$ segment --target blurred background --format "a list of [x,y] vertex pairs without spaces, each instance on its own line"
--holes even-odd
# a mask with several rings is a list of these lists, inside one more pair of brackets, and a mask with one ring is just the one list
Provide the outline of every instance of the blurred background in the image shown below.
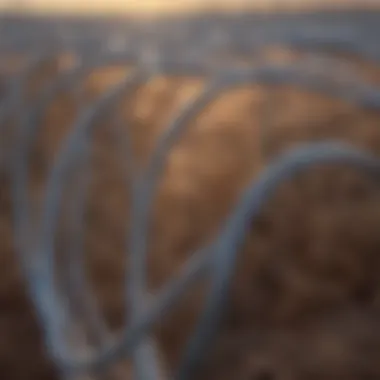
[[[274,66],[274,82],[254,83],[243,81],[233,88],[224,88],[189,121],[189,126],[167,155],[167,160],[153,204],[148,240],[147,288],[154,295],[174,277],[196,250],[211,242],[234,210],[244,189],[283,153],[304,144],[325,141],[343,141],[378,156],[380,152],[379,110],[380,54],[380,0],[183,0],[87,1],[21,0],[0,2],[0,380],[58,380],[60,375],[45,340],[45,326],[39,315],[25,273],[34,268],[36,245],[50,242],[57,257],[56,273],[58,293],[67,301],[68,319],[63,341],[73,355],[104,346],[120,334],[131,308],[125,305],[125,277],[131,252],[125,235],[134,224],[131,218],[131,189],[125,184],[148,165],[162,135],[185,107],[200,96],[217,72],[222,82],[225,69],[235,73]],[[210,380],[380,380],[380,256],[380,193],[377,182],[352,168],[331,167],[313,170],[283,184],[250,224],[241,250],[223,325],[207,361],[196,378]],[[202,308],[206,286],[206,280],[187,293],[173,310],[167,310],[151,335],[158,339],[164,365],[170,374],[176,368]],[[109,112],[97,114],[88,124],[89,155],[65,155],[67,140],[82,124],[77,122],[121,83],[127,88],[108,105]],[[86,313],[87,288],[70,284],[70,259],[84,256],[87,278],[98,302],[101,324]],[[62,197],[51,236],[46,218],[46,193],[52,192],[52,172],[62,179]],[[125,141],[130,138],[134,168],[126,168]],[[76,162],[63,173],[57,170],[57,161],[72,158]],[[149,73],[134,84],[124,80],[144,71]],[[130,362],[113,379],[127,379]],[[89,182],[84,194],[83,179]]]
[[361,8],[370,7],[379,5],[379,0],[336,0],[332,1],[326,0],[220,0],[209,0],[205,1],[197,0],[183,0],[176,2],[168,0],[112,0],[108,1],[98,0],[88,0],[84,1],[66,0],[53,1],[45,0],[0,0],[0,9],[6,11],[71,13],[94,14],[126,13],[133,12],[137,14],[153,14],[156,12],[186,12],[212,8],[233,10],[239,9],[264,10],[287,9],[334,8],[350,7],[357,6]]

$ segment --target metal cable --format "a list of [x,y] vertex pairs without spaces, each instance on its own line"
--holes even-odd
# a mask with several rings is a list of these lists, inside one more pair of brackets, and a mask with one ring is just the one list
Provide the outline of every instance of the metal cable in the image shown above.
[[[243,36],[237,26],[230,38],[241,41],[240,47],[246,56],[254,55],[262,48],[275,42],[299,50],[316,52],[290,65],[259,64],[253,62],[249,68],[237,68],[223,62],[212,70],[214,62],[206,59],[199,53],[207,51],[207,42],[186,59],[174,55],[176,45],[165,44],[165,38],[157,51],[169,53],[157,55],[155,62],[141,66],[145,57],[126,49],[107,55],[107,48],[97,55],[93,48],[105,43],[101,38],[94,38],[84,53],[80,50],[85,44],[85,40],[65,39],[65,47],[82,56],[79,64],[45,86],[33,104],[24,104],[22,92],[28,78],[50,54],[41,55],[28,62],[24,71],[10,83],[8,95],[0,105],[0,127],[5,126],[8,116],[22,108],[25,112],[20,115],[18,126],[19,134],[9,168],[12,184],[15,240],[20,262],[27,280],[30,295],[38,313],[50,354],[61,371],[68,376],[79,373],[92,373],[109,368],[113,363],[126,357],[133,358],[135,378],[142,380],[159,380],[162,376],[152,331],[154,325],[164,317],[166,311],[175,305],[194,284],[208,275],[211,280],[202,312],[193,334],[187,343],[179,366],[171,377],[177,380],[187,380],[191,378],[203,360],[218,331],[236,261],[250,223],[255,220],[280,183],[315,165],[330,164],[349,165],[363,171],[377,181],[380,176],[380,160],[375,156],[346,145],[334,143],[310,144],[280,156],[249,184],[213,242],[195,252],[183,266],[176,277],[163,286],[152,298],[148,294],[146,276],[148,235],[153,198],[169,152],[182,136],[191,121],[207,108],[222,92],[244,85],[289,85],[343,100],[367,109],[380,110],[380,88],[365,83],[354,71],[340,69],[339,60],[320,55],[325,48],[348,52],[378,62],[380,53],[369,44],[363,44],[363,35],[356,29],[348,28],[334,34],[323,33],[323,29],[310,29],[308,33],[300,34],[297,28],[291,31],[281,27],[272,33]],[[84,276],[83,249],[81,239],[86,193],[86,178],[78,185],[70,211],[76,230],[69,254],[67,279],[70,286],[82,289],[76,296],[83,305],[81,317],[87,331],[97,336],[98,343],[91,354],[73,353],[63,333],[76,317],[65,301],[65,295],[57,288],[54,272],[56,266],[55,243],[64,187],[75,167],[87,166],[91,136],[101,120],[111,121],[119,103],[156,74],[211,77],[202,92],[180,110],[160,139],[145,171],[131,179],[126,172],[126,185],[132,189],[130,217],[133,221],[126,249],[130,263],[125,283],[125,303],[131,307],[130,323],[116,339],[112,338],[97,305],[96,300]],[[32,219],[28,197],[28,159],[46,110],[52,98],[65,89],[77,89],[89,71],[111,63],[140,64],[138,68],[84,109],[71,127],[69,135],[64,141],[48,177],[37,244],[30,246],[28,242]],[[18,49],[16,38],[10,45],[0,42],[0,51],[8,51],[10,46]],[[127,151],[124,156],[132,161],[127,167],[133,166],[133,152]],[[128,140],[125,147],[131,150]]]

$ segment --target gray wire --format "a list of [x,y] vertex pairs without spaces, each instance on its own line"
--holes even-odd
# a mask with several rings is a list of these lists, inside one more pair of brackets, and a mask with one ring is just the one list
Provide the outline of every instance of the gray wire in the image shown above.
[[[14,231],[15,237],[14,239],[16,243],[25,242],[25,237],[27,234],[28,226],[36,223],[31,220],[28,199],[28,158],[37,134],[45,110],[56,94],[65,89],[74,86],[87,73],[91,66],[89,65],[81,64],[60,76],[57,80],[49,83],[45,86],[35,104],[24,106],[24,112],[21,116],[19,141],[12,162],[12,168],[11,173],[13,193]],[[104,326],[100,323],[101,318],[95,307],[91,295],[87,293],[82,301],[84,309],[91,310],[88,314],[90,318],[89,323],[94,326],[100,331],[104,330]],[[31,271],[28,269],[34,267],[33,262],[34,258],[30,251],[30,247],[24,247],[19,246],[18,252],[22,265],[27,276]],[[80,287],[84,295],[87,288]],[[32,68],[29,68],[28,73],[32,74]]]
[[[146,272],[146,260],[150,213],[155,191],[166,161],[168,152],[180,138],[191,119],[195,117],[222,92],[234,87],[247,84],[292,85],[347,101],[362,107],[378,110],[380,106],[380,92],[377,88],[364,83],[353,74],[345,75],[336,66],[337,60],[316,61],[314,56],[290,66],[269,65],[243,69],[219,70],[201,94],[180,111],[160,140],[146,171],[132,180],[132,208],[130,216],[133,221],[127,251],[130,255],[130,272],[126,280],[126,302],[130,303],[132,312],[130,325],[126,327],[116,341],[100,337],[100,349],[92,355],[73,357],[62,333],[64,327],[70,324],[73,316],[55,285],[54,274],[54,243],[64,186],[70,171],[77,161],[86,158],[88,141],[99,120],[111,116],[119,100],[133,92],[137,86],[146,81],[158,70],[161,74],[203,76],[210,75],[210,67],[201,55],[194,54],[193,60],[177,58],[169,48],[169,54],[159,57],[152,71],[138,71],[127,77],[84,111],[76,121],[55,162],[47,186],[47,195],[43,204],[39,242],[37,249],[24,246],[32,222],[28,203],[27,184],[28,177],[27,160],[43,114],[53,95],[64,88],[79,86],[84,76],[92,68],[108,63],[131,63],[139,57],[126,52],[110,57],[97,55],[89,49],[80,65],[46,86],[36,104],[29,106],[22,104],[22,90],[28,77],[45,58],[41,55],[26,68],[24,74],[12,81],[8,96],[0,106],[0,129],[12,112],[23,106],[27,110],[21,117],[20,130],[21,134],[11,167],[16,242],[21,263],[28,281],[31,297],[39,314],[49,352],[61,370],[67,375],[85,372],[93,373],[105,369],[114,362],[127,356],[133,357],[137,378],[141,380],[156,380],[161,377],[154,340],[150,337],[153,325],[165,316],[166,311],[182,298],[194,283],[210,274],[211,283],[201,315],[194,332],[186,346],[181,363],[173,377],[177,380],[188,380],[202,363],[219,327],[228,295],[228,290],[238,253],[249,225],[259,214],[263,206],[281,182],[314,165],[332,163],[354,166],[378,180],[380,165],[378,158],[346,145],[330,143],[308,145],[280,157],[251,182],[216,238],[211,244],[199,250],[188,260],[175,278],[171,280],[151,299],[147,299]],[[323,50],[327,45],[377,60],[380,56],[363,44],[361,36],[344,32],[336,36],[322,35],[314,31],[302,36],[298,33],[281,33],[276,38],[285,45],[302,50]],[[76,269],[69,280],[83,289],[78,296],[84,303],[83,320],[90,324],[89,330],[103,330],[107,336],[108,331],[97,308],[96,302],[85,280],[80,236],[76,236],[70,253],[71,263]],[[247,36],[251,50],[244,52],[248,54],[269,43],[273,36],[256,41],[253,33]],[[74,204],[78,206],[73,210],[82,215],[84,208],[85,187],[79,186]],[[125,155],[131,159],[131,151]]]
[[[193,339],[196,343],[191,344],[189,354],[192,363],[195,355],[198,362],[203,350],[204,344],[208,345],[210,341],[210,336],[214,335],[219,317],[215,319],[220,312],[226,298],[228,285],[234,266],[237,251],[243,240],[247,223],[252,222],[261,210],[266,201],[282,181],[313,165],[331,163],[335,163],[354,166],[372,176],[377,180],[380,174],[380,162],[376,157],[344,145],[332,144],[314,144],[295,150],[281,157],[273,164],[269,166],[259,178],[251,183],[232,215],[228,220],[215,242],[208,247],[197,252],[187,263],[178,277],[168,283],[152,302],[151,306],[123,333],[119,343],[112,346],[90,359],[69,360],[62,357],[56,358],[65,362],[66,369],[76,372],[87,371],[97,371],[125,355],[130,354],[143,336],[148,333],[154,323],[165,315],[165,311],[176,303],[183,295],[186,290],[209,271],[211,266],[212,280],[211,290],[207,299],[205,310],[202,314],[201,322],[198,326],[198,332]],[[192,366],[188,366],[184,374],[181,370],[177,379],[185,379]]]
[[[139,258],[139,266],[133,268],[141,272],[145,270],[145,265],[147,230],[150,206],[155,186],[167,152],[179,137],[188,120],[195,116],[219,92],[231,86],[249,82],[254,83],[295,83],[299,85],[308,85],[309,88],[346,97],[347,92],[338,89],[331,84],[322,83],[320,79],[312,81],[299,67],[283,68],[266,68],[232,71],[215,80],[212,85],[207,88],[203,94],[186,108],[174,122],[160,142],[147,171],[138,185],[135,194],[138,195],[133,203],[137,209],[131,214],[135,217],[132,230],[132,244],[131,255]],[[98,104],[96,108],[90,108],[77,124],[73,134],[68,139],[53,170],[49,181],[46,202],[44,208],[42,239],[43,246],[41,250],[45,263],[42,272],[47,280],[49,290],[53,281],[49,271],[53,263],[52,238],[54,234],[61,188],[66,172],[80,150],[88,129],[93,121],[103,112],[104,108]],[[96,356],[86,363],[68,359],[55,346],[56,356],[64,368],[73,367],[77,369],[96,368],[118,356],[124,347],[129,347],[127,343],[120,341],[110,348]],[[352,92],[348,98],[352,101],[357,101],[368,107],[377,107],[380,98],[376,89],[362,85],[358,88],[351,84]],[[187,362],[193,362],[194,354],[188,354],[185,358],[181,368],[194,367]],[[112,94],[107,94],[103,104],[111,104],[117,91],[114,89]],[[198,330],[204,332],[204,326],[206,322],[202,322]],[[137,76],[126,83],[136,83]],[[193,352],[191,348],[195,344],[190,342],[188,352]],[[192,341],[200,340],[199,332]],[[167,302],[172,302],[171,292]],[[49,310],[44,310],[45,316],[49,315]],[[184,376],[182,369],[179,376]],[[139,322],[143,318],[140,314]],[[50,317],[44,319],[51,321]],[[162,308],[158,307],[160,313]],[[128,330],[123,335],[127,334]]]
[[[81,116],[74,127],[73,132],[67,139],[67,144],[64,148],[49,179],[47,189],[46,206],[44,210],[42,221],[42,236],[46,238],[41,241],[42,245],[41,250],[46,257],[37,255],[37,260],[40,264],[40,269],[41,277],[44,277],[46,282],[46,292],[53,292],[53,280],[51,271],[54,266],[53,251],[54,240],[53,240],[57,217],[59,211],[58,202],[65,179],[65,172],[70,168],[77,158],[89,136],[89,128],[93,127],[100,117],[105,117],[104,112],[110,112],[109,108],[113,106],[117,99],[124,93],[128,93],[139,80],[141,80],[140,75],[135,75],[130,78],[128,76],[123,83],[110,92],[98,102],[94,105],[88,108]],[[54,319],[50,318],[49,314],[51,311],[49,305],[41,303],[41,299],[45,296],[42,295],[35,301],[43,307],[44,322],[49,324],[50,330],[56,332],[51,334],[52,339],[49,345],[53,350],[57,350],[57,356],[63,356],[57,344],[60,338],[53,334],[58,334],[58,329]],[[46,293],[45,299],[49,299]]]

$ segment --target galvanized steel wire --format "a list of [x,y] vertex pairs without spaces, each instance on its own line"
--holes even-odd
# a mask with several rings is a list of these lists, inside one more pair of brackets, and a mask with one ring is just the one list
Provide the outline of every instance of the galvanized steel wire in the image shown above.
[[[135,377],[142,380],[152,380],[160,378],[158,366],[149,336],[152,328],[192,285],[208,275],[211,281],[202,312],[193,334],[185,348],[183,359],[172,379],[187,380],[191,377],[217,333],[237,257],[249,224],[255,219],[280,183],[315,165],[334,163],[353,166],[380,182],[380,160],[375,156],[347,145],[330,142],[306,145],[278,157],[264,169],[258,177],[253,179],[213,242],[195,252],[175,278],[169,281],[153,298],[147,301],[146,277],[146,262],[149,222],[153,198],[169,152],[177,142],[193,119],[210,103],[224,91],[247,84],[272,85],[294,85],[300,88],[338,98],[368,109],[380,110],[380,89],[340,69],[339,60],[319,54],[310,54],[295,64],[281,65],[258,63],[242,68],[232,64],[214,68],[214,63],[198,53],[182,57],[164,53],[176,50],[168,45],[150,42],[153,53],[152,61],[147,63],[146,55],[128,49],[109,54],[104,50],[99,54],[84,52],[65,36],[64,46],[80,57],[76,65],[45,86],[33,107],[23,103],[23,88],[28,76],[52,54],[35,54],[33,59],[26,60],[25,68],[8,83],[8,90],[0,105],[0,134],[10,114],[21,111],[16,128],[19,133],[16,146],[10,157],[2,162],[0,170],[8,170],[12,183],[15,241],[20,262],[29,287],[29,293],[38,312],[49,352],[59,368],[67,376],[83,373],[93,373],[109,367],[123,357],[133,357],[136,370]],[[69,323],[72,316],[56,286],[54,274],[55,260],[55,239],[63,191],[66,179],[73,167],[87,158],[89,141],[100,120],[110,120],[120,100],[133,93],[138,86],[149,81],[155,74],[202,76],[210,79],[204,90],[178,113],[160,139],[145,172],[128,182],[132,194],[130,216],[133,221],[128,240],[130,267],[125,283],[125,301],[132,313],[130,322],[115,342],[111,336],[84,277],[83,262],[77,252],[69,257],[75,270],[70,277],[81,290],[80,298],[84,306],[83,319],[99,337],[100,349],[88,356],[72,355],[65,342],[62,326]],[[28,201],[28,158],[38,131],[43,113],[55,93],[66,87],[78,87],[87,71],[111,62],[133,63],[136,69],[92,104],[83,109],[72,126],[70,134],[63,142],[47,181],[45,197],[42,208],[38,244],[31,249],[24,241],[31,221],[30,208]],[[278,44],[298,50],[317,51],[326,47],[351,53],[366,59],[379,60],[380,51],[363,43],[363,37],[346,28],[331,34],[321,34],[321,30],[308,31],[307,26],[303,26],[305,33],[301,34],[297,28],[292,32],[277,33]],[[257,51],[271,43],[270,33],[254,36],[241,34],[244,47],[253,56]],[[77,203],[78,221],[83,208],[86,184],[79,185]],[[13,42],[1,42],[0,49],[5,52],[23,45],[13,37]],[[132,152],[125,152],[129,158],[133,161]]]

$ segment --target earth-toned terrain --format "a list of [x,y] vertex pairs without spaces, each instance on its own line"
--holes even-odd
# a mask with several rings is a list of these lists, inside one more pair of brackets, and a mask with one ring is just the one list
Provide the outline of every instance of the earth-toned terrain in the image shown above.
[[[380,378],[379,294],[380,244],[380,189],[373,179],[351,168],[331,165],[312,169],[283,184],[252,224],[240,253],[221,330],[194,379],[281,380],[356,380]],[[90,165],[83,168],[78,160],[67,179],[55,243],[59,263],[64,269],[66,256],[76,247],[78,208],[74,203],[78,180],[92,172],[84,212],[83,248],[89,278],[110,328],[116,333],[123,327],[128,311],[124,310],[124,276],[129,264],[125,254],[126,233],[133,223],[128,214],[131,208],[125,177],[139,174],[148,163],[155,146],[175,115],[208,84],[210,67],[221,69],[273,63],[287,67],[308,58],[308,45],[341,59],[332,63],[326,74],[352,72],[352,79],[375,86],[380,82],[380,72],[375,61],[379,54],[375,43],[380,14],[348,14],[344,16],[333,14],[301,16],[269,16],[265,19],[255,16],[198,18],[156,27],[157,46],[164,63],[179,67],[192,58],[195,66],[205,68],[203,72],[155,76],[141,84],[104,118],[99,118],[93,138]],[[317,94],[290,84],[265,86],[247,83],[222,93],[191,121],[187,130],[171,151],[154,201],[148,240],[148,283],[152,294],[174,276],[194,251],[214,239],[246,186],[283,152],[302,143],[329,140],[344,141],[378,155],[380,151],[379,112],[323,94]],[[22,117],[36,107],[46,88],[71,67],[70,54],[61,54],[59,58],[48,59],[34,69],[24,83],[24,104],[17,103],[1,121],[0,204],[0,379],[51,380],[59,378],[44,349],[42,330],[27,294],[13,242],[12,167],[22,133]],[[59,92],[54,93],[43,109],[29,157],[29,201],[32,206],[30,237],[37,237],[45,186],[64,141],[81,112],[137,66],[131,63],[151,41],[138,27],[129,26],[136,37],[132,51],[116,51],[113,62],[85,73]],[[167,312],[154,330],[168,373],[177,367],[185,343],[199,314],[208,280],[188,293],[174,309]],[[7,82],[11,75],[19,75],[26,61],[25,51],[37,51],[39,36],[46,35],[46,51],[59,35],[52,21],[32,20],[17,37],[18,20],[9,17],[1,25],[10,38],[1,37],[1,98],[4,105],[8,95]],[[97,47],[106,45],[122,33],[121,23],[82,24],[73,21],[71,41],[80,53],[83,46],[88,60],[96,56]],[[134,160],[132,173],[126,167],[125,140],[130,133]],[[218,30],[226,33],[218,40]]]

